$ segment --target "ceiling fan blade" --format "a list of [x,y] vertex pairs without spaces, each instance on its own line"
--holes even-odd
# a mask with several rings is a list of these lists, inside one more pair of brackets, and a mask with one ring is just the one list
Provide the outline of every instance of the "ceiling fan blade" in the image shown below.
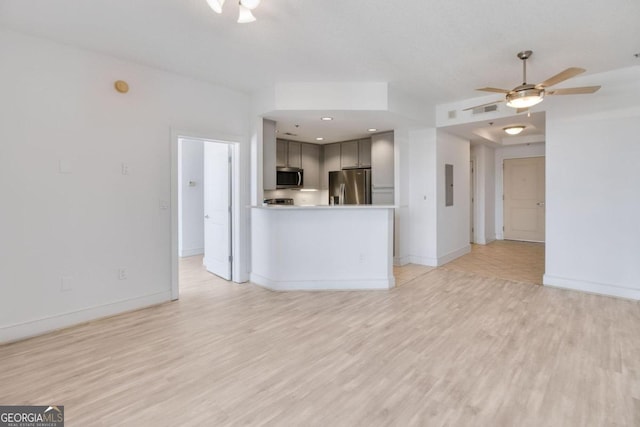
[[499,93],[505,93],[505,94],[510,92],[509,90],[497,88],[490,87],[487,87],[483,88],[479,88],[475,90],[482,91]]
[[585,94],[590,94],[595,92],[599,90],[602,86],[589,86],[587,87],[579,87],[571,88],[557,89],[544,92],[548,95],[562,95]]
[[540,83],[535,88],[544,88],[552,86],[573,77],[582,73],[586,71],[584,68],[571,67]]
[[487,106],[495,104],[502,102],[504,102],[504,99],[502,99],[496,101],[475,106],[467,108],[462,110],[463,111],[473,110],[473,109]]

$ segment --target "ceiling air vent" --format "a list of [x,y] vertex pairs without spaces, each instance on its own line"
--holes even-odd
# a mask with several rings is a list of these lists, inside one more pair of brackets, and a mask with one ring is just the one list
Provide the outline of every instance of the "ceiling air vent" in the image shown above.
[[448,111],[448,119],[455,119],[457,115],[457,114],[456,110],[450,110],[452,111]]
[[490,106],[477,107],[472,109],[472,114],[480,114],[490,112],[497,111],[498,107],[497,105],[488,105]]

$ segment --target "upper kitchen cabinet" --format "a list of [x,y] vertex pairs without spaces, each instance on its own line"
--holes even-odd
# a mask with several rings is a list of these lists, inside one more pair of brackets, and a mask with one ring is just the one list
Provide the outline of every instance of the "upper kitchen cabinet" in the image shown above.
[[276,145],[276,167],[290,167],[301,168],[301,142],[289,141],[278,139]]
[[354,168],[365,168],[371,166],[371,139],[363,139],[361,140],[347,141],[341,143],[341,169]]
[[372,139],[362,139],[358,141],[358,159],[359,167],[372,167]]
[[380,134],[372,135],[371,142],[371,154],[372,180],[372,185],[373,189],[380,188],[378,189],[394,188],[394,132],[386,132]]
[[303,143],[301,146],[301,166],[304,172],[304,189],[320,189],[320,181],[321,145]]
[[324,159],[322,171],[321,188],[326,190],[328,187],[328,173],[332,171],[337,171],[341,170],[341,143],[333,143],[324,145]]

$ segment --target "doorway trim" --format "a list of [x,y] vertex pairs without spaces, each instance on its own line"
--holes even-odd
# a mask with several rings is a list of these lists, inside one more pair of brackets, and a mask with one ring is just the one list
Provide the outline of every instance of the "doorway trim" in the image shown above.
[[178,181],[179,159],[178,152],[180,139],[201,140],[229,144],[232,164],[231,165],[231,207],[232,211],[231,222],[232,235],[231,239],[233,260],[232,267],[232,277],[234,282],[240,283],[246,280],[242,272],[246,270],[245,260],[243,255],[244,247],[242,240],[245,234],[242,227],[243,219],[241,202],[243,198],[241,192],[243,185],[241,169],[242,147],[241,141],[243,140],[241,136],[218,133],[203,134],[196,132],[171,129],[171,180],[170,185],[171,205],[171,252],[170,256],[171,264],[171,300],[179,300],[179,279],[178,210]]

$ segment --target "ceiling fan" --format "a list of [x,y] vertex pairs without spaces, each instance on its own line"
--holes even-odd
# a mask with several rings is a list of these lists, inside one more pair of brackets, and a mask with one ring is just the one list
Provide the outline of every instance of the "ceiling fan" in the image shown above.
[[478,88],[479,91],[502,93],[506,94],[505,99],[500,100],[464,109],[464,111],[495,104],[505,101],[507,106],[517,109],[518,113],[526,110],[542,101],[545,95],[559,95],[590,94],[599,90],[601,86],[592,86],[568,88],[550,90],[546,89],[586,71],[584,68],[571,67],[536,85],[526,83],[526,60],[531,57],[532,53],[531,49],[517,53],[517,57],[523,61],[523,83],[511,90],[490,87]]

